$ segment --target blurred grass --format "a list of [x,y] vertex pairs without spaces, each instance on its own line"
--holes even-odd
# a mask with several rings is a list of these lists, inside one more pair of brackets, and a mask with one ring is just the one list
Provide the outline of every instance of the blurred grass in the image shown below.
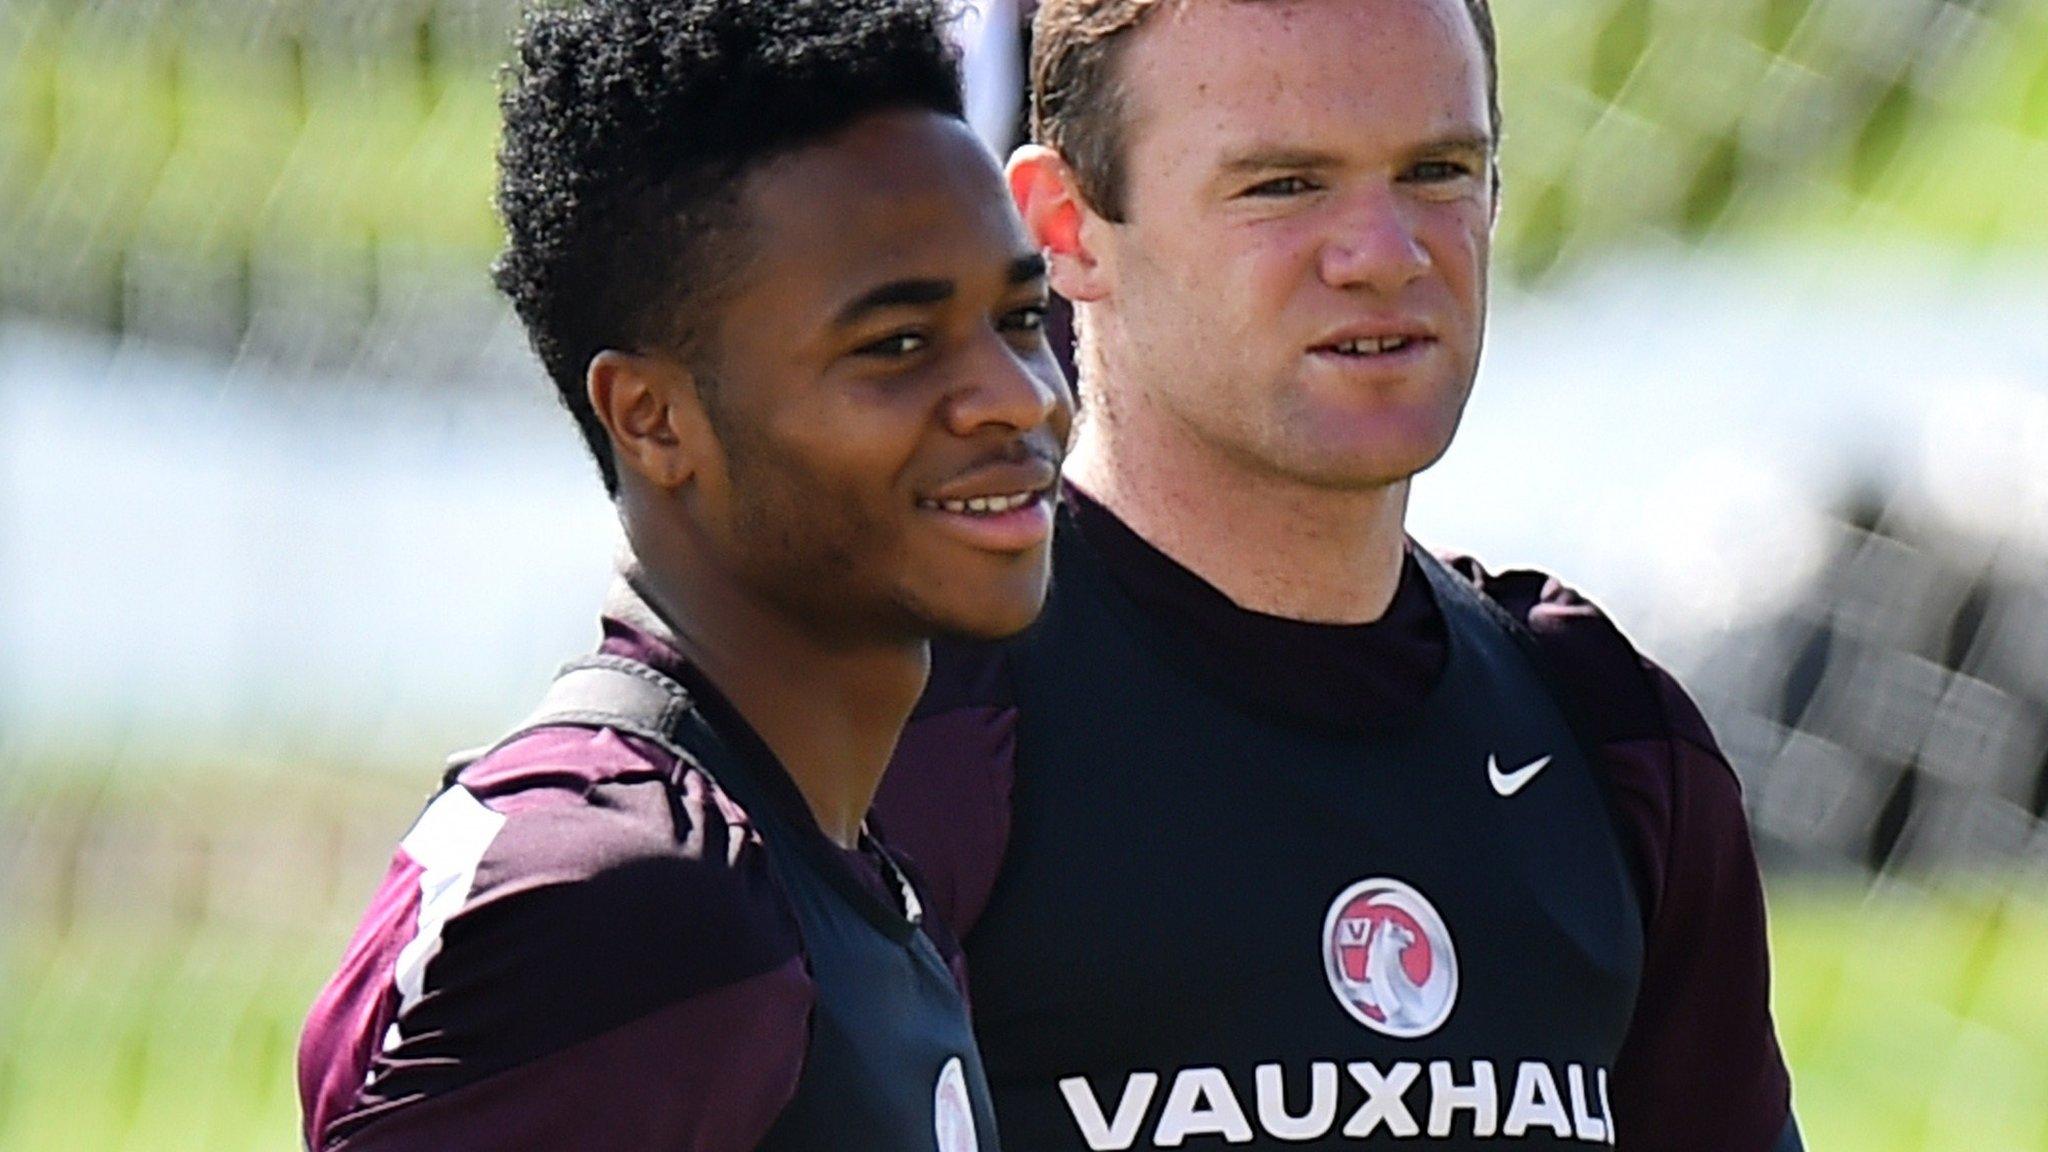
[[0,1012],[0,1032],[8,1041],[0,1062],[0,1149],[285,1149],[296,1145],[296,1102],[292,1070],[298,1027],[311,995],[340,953],[338,947],[292,946],[224,931],[201,932],[183,939],[140,936],[111,927],[80,932],[62,941],[17,945],[7,971],[11,992]]
[[[130,227],[164,241],[222,229],[248,240],[265,236],[310,247],[361,243],[372,236],[469,249],[495,246],[498,231],[490,208],[497,111],[493,60],[419,56],[278,42],[254,44],[184,30],[169,22],[148,37],[29,10],[0,82],[0,135],[9,142],[15,180],[38,178],[23,213],[66,228]],[[81,202],[64,195],[83,190],[94,193]]]
[[434,776],[255,765],[208,769],[141,752],[111,764],[25,763],[0,744],[0,1151],[289,1148],[297,1146],[293,1066],[298,1028],[312,996],[339,959],[343,943]]
[[494,59],[462,52],[398,51],[396,45],[227,36],[167,18],[148,31],[17,3],[0,18],[0,218],[0,301],[120,327],[152,323],[164,312],[193,308],[230,343],[249,315],[310,284],[333,284],[363,299],[347,311],[375,310],[395,279],[418,267],[459,268],[478,285],[500,238],[491,203],[497,110]]
[[1810,1149],[1852,1152],[2038,1152],[2048,1148],[2048,898],[2037,878],[2009,887],[2014,877],[1952,878],[1936,889],[1889,881],[1866,893],[1860,883],[1814,887],[1783,880],[1772,888],[1775,1003],[1780,1034],[1795,1076],[1795,1098]]
[[[227,339],[287,281],[348,285],[373,313],[396,270],[424,263],[480,276],[500,237],[490,207],[496,127],[496,67],[510,49],[505,30],[448,32],[449,8],[369,3],[361,27],[338,33],[290,7],[256,30],[229,33],[207,0],[179,0],[128,19],[50,0],[0,1],[0,303],[147,328],[164,306],[193,308],[191,285],[204,285]],[[1708,243],[1913,245],[1969,254],[2048,245],[2048,4],[1924,0],[1569,0],[1500,7],[1503,94],[1508,113],[1501,265],[1507,276],[1531,284],[1614,249],[1688,247]],[[469,3],[508,24],[514,4]]]
[[[122,773],[94,790],[50,772],[0,798],[0,827],[13,851],[0,964],[0,1150],[237,1150],[296,1146],[297,1111],[292,1061],[300,1022],[419,800],[419,782],[372,774],[324,777],[276,771],[260,776]],[[1777,1012],[1810,1148],[1854,1152],[2041,1152],[2048,1149],[2048,900],[2035,877],[1952,878],[1938,886],[1778,878],[1771,889]]]

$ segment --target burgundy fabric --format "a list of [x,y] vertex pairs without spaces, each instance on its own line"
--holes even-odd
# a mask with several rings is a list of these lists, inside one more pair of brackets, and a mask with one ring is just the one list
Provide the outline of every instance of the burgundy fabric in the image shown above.
[[1764,895],[1735,777],[1716,747],[1685,732],[1705,733],[1696,709],[1672,680],[1658,672],[1673,736],[1608,744],[1603,753],[1618,811],[1635,826],[1645,854],[1658,845],[1664,853],[1646,860],[1655,902],[1646,906],[1646,957],[1636,1012],[1617,1066],[1612,1100],[1619,1131],[1669,1133],[1673,1150],[1772,1148],[1791,1110],[1791,1085],[1771,1020]]
[[338,1152],[471,1152],[591,1149],[678,1152],[734,1152],[755,1147],[794,1093],[805,1046],[805,1029],[791,1023],[807,1018],[813,990],[798,958],[770,970],[665,1008],[571,1046],[437,1096],[393,1100],[366,1112],[353,1132],[333,1147]]
[[[1010,775],[1015,756],[1015,709],[980,704],[963,706],[915,721],[907,727],[876,799],[876,826],[889,842],[902,848],[918,870],[936,916],[961,932],[974,923],[987,902],[1010,831]],[[898,835],[899,822],[910,835]]]
[[315,1000],[304,1028],[298,1053],[298,1084],[306,1141],[311,1148],[334,1121],[354,1104],[377,1048],[396,1013],[399,997],[391,979],[399,953],[413,933],[420,907],[420,866],[399,852],[345,951],[338,973]]
[[[464,772],[460,783],[506,819],[478,863],[468,899],[442,929],[440,950],[427,965],[422,998],[403,1012],[399,1042],[386,1045],[396,955],[417,933],[419,865],[399,856],[354,947],[309,1020],[300,1053],[309,1146],[352,1138],[373,1123],[404,1133],[413,1110],[660,1015],[678,1028],[668,1045],[733,1070],[719,1084],[681,1082],[663,1097],[663,1120],[713,1126],[741,1100],[766,1099],[799,1073],[810,993],[754,978],[801,962],[799,937],[745,814],[699,771],[685,771],[674,789],[666,753],[608,731],[554,728],[513,741]],[[571,1094],[549,1097],[566,1125],[614,1103]],[[739,1031],[723,1023],[736,1010],[755,1024]],[[760,990],[734,1008],[730,988]],[[740,1091],[731,1076],[754,1077],[754,1091]],[[526,1111],[504,1121],[537,1124]],[[672,1146],[663,1135],[652,1143],[621,1148]]]
[[[308,1147],[475,1148],[751,1149],[779,1113],[801,1075],[813,993],[804,965],[801,938],[748,814],[709,777],[649,742],[611,731],[564,727],[530,732],[464,769],[458,783],[505,820],[481,856],[467,900],[443,928],[418,1001],[404,1009],[396,1044],[385,1040],[399,1007],[394,981],[398,954],[418,933],[422,867],[399,852],[334,977],[309,1015],[299,1052],[300,1086]],[[729,737],[759,740],[661,638],[607,619],[604,651],[643,660],[687,682]],[[871,848],[838,854],[861,884],[894,902],[900,897]],[[959,951],[949,933],[938,932],[944,954],[958,971]]]
[[[1641,654],[1598,609],[1548,575],[1522,571],[1491,574],[1467,558],[1446,557],[1453,568],[1528,627],[1594,749],[1643,898],[1647,956],[1637,1010],[1612,1084],[1620,1132],[1654,1133],[1671,1152],[1763,1152],[1780,1133],[1790,1113],[1790,1086],[1769,1013],[1767,947],[1760,880],[1736,781],[1699,712],[1671,678]],[[1151,546],[1085,494],[1069,491],[1075,523],[1178,660],[1248,704],[1308,726],[1361,729],[1399,722],[1421,704],[1443,668],[1448,644],[1444,625],[1411,551],[1390,611],[1378,623],[1322,627],[1249,612]],[[1014,769],[1016,704],[1000,645],[946,648],[922,707],[905,734],[877,805],[895,844],[921,863],[956,933],[972,948],[972,928],[998,881],[1010,830],[1007,811]]]

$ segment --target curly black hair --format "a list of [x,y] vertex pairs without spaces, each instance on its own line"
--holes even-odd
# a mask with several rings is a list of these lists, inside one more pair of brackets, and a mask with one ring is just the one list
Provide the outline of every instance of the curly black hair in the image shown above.
[[586,396],[585,377],[590,359],[605,349],[701,354],[745,231],[736,203],[738,181],[762,162],[821,140],[873,112],[907,108],[963,116],[956,57],[944,34],[941,0],[584,0],[571,6],[535,9],[525,19],[501,104],[504,121],[496,199],[509,239],[493,270],[597,462],[609,494],[619,483],[611,445]]

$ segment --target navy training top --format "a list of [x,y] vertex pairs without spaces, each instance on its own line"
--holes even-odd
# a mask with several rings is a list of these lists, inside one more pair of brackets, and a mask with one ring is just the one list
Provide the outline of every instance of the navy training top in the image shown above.
[[[998,1114],[1011,1148],[1341,1147],[1397,1137],[1483,1147],[1501,1138],[1712,1152],[1798,1147],[1787,1076],[1771,1025],[1761,889],[1734,778],[1690,700],[1591,606],[1547,577],[1525,571],[1493,576],[1462,560],[1432,580],[1430,558],[1412,547],[1392,608],[1369,626],[1310,625],[1241,610],[1080,493],[1073,492],[1060,517],[1052,603],[1031,635],[1003,645],[947,645],[885,785],[878,820],[920,864],[967,951]],[[1448,938],[1456,990],[1436,984],[1437,938]],[[1560,853],[1555,887],[1529,854]],[[1500,675],[1476,682],[1466,652]],[[1332,786],[1350,756],[1354,782]]]

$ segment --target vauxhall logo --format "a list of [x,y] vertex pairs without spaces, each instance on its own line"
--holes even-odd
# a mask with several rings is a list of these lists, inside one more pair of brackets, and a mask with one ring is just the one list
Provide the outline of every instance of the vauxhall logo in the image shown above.
[[1397,880],[1376,877],[1353,884],[1334,899],[1326,915],[1322,936],[1323,963],[1333,994],[1352,1017],[1374,1031],[1400,1039],[1416,1039],[1436,1031],[1449,1018],[1457,997],[1458,965],[1448,926],[1432,904],[1419,891]]
[[[1088,1148],[1104,1152],[1133,1148],[1149,1125],[1150,1147],[1174,1148],[1195,1137],[1220,1137],[1230,1144],[1252,1143],[1260,1132],[1274,1140],[1299,1142],[1329,1138],[1334,1131],[1345,1140],[1434,1138],[1521,1139],[1535,1132],[1599,1146],[1615,1143],[1606,1068],[1575,1063],[1416,1060],[1387,1063],[1319,1061],[1307,1065],[1307,1100],[1301,1099],[1301,1068],[1274,1063],[1257,1064],[1248,1084],[1219,1067],[1190,1067],[1174,1071],[1162,1105],[1154,1106],[1166,1076],[1154,1071],[1133,1071],[1113,1099],[1100,1098],[1085,1076],[1065,1077],[1058,1085],[1068,1109]],[[1405,1040],[1427,1036],[1444,1026],[1457,1002],[1458,964],[1449,928],[1435,907],[1416,889],[1396,879],[1372,878],[1350,885],[1332,901],[1321,930],[1321,961],[1333,995],[1353,1020],[1378,1033]]]
[[[1151,1070],[1132,1073],[1113,1102],[1099,1099],[1085,1076],[1062,1079],[1058,1087],[1088,1148],[1104,1152],[1133,1148],[1151,1119],[1149,1147],[1173,1148],[1197,1136],[1221,1137],[1231,1144],[1252,1142],[1259,1133],[1284,1142],[1328,1138],[1335,1129],[1346,1140],[1435,1138],[1520,1139],[1534,1132],[1596,1145],[1615,1144],[1605,1068],[1523,1061],[1511,1070],[1487,1060],[1391,1063],[1312,1062],[1305,1105],[1283,1064],[1258,1064],[1248,1089],[1217,1067],[1184,1068],[1175,1073],[1162,1107],[1153,1108],[1163,1077]],[[1355,1095],[1363,1089],[1363,1100],[1351,1107],[1338,1130],[1340,1095]],[[1355,1088],[1340,1094],[1343,1080]]]

